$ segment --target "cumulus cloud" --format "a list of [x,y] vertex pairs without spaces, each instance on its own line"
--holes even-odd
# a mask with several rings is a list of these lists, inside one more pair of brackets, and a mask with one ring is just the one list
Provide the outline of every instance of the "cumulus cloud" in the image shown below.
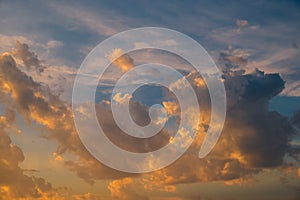
[[[87,182],[92,184],[95,180],[103,179],[120,178],[133,175],[118,172],[103,165],[92,157],[86,150],[80,141],[76,132],[71,112],[70,107],[49,92],[49,89],[35,82],[28,76],[18,69],[14,60],[9,54],[4,54],[1,60],[0,71],[2,75],[6,74],[5,78],[1,79],[3,90],[7,95],[12,94],[12,99],[9,100],[10,104],[29,122],[33,121],[48,127],[50,133],[47,137],[58,141],[59,145],[57,151],[53,154],[55,158],[63,162],[65,166]],[[123,133],[119,134],[120,130],[117,127],[112,118],[111,113],[106,107],[99,104],[97,110],[104,124],[104,128],[109,134],[110,139],[115,143],[126,144],[126,146],[121,145],[124,149],[128,148],[133,151],[149,151],[154,148],[158,149],[169,141],[169,136],[163,132],[159,133],[154,137],[143,142],[137,140]],[[132,113],[134,117],[142,123],[147,115],[147,107],[133,101],[133,106],[138,108]],[[67,160],[63,158],[63,154],[67,151],[77,156],[79,160]]]
[[21,162],[25,159],[22,150],[17,146],[13,144],[5,129],[12,127],[15,120],[15,114],[13,110],[7,108],[4,114],[0,116],[0,178],[0,199],[16,199],[25,198],[48,199],[55,198],[58,194],[57,190],[53,188],[51,184],[42,178],[32,176],[28,176],[23,173],[26,171],[19,166]]
[[166,101],[162,102],[162,103],[164,107],[164,108],[169,115],[178,115],[180,110],[179,106],[177,102],[169,101]]
[[129,101],[132,97],[130,94],[126,94],[122,95],[121,93],[117,93],[113,98],[113,100],[120,104],[124,104],[124,103]]
[[[106,134],[109,139],[115,144],[125,150],[135,152],[149,152],[158,149],[169,143],[170,136],[167,131],[163,129],[163,130],[158,133],[154,136],[149,138],[144,138],[144,139],[132,137],[120,130],[115,121],[114,120],[112,113],[110,109],[100,104],[99,103],[96,107],[97,116],[103,130]],[[145,126],[150,122],[150,118],[148,112],[149,107],[133,100],[130,104],[130,111],[132,118],[135,122],[137,124],[141,126]]]
[[[176,191],[176,184],[196,182],[221,181],[228,183],[237,182],[257,173],[266,168],[283,166],[285,155],[293,148],[289,145],[290,137],[294,135],[293,123],[297,124],[297,116],[293,122],[275,112],[269,112],[268,105],[270,99],[280,93],[284,87],[284,82],[278,74],[266,74],[259,70],[246,74],[237,67],[231,67],[239,63],[239,59],[227,59],[228,64],[223,77],[228,99],[228,109],[226,123],[220,139],[210,154],[202,160],[198,159],[198,152],[208,126],[210,118],[210,103],[208,91],[205,87],[197,85],[201,77],[194,72],[187,74],[186,78],[192,85],[198,97],[201,110],[201,121],[196,140],[183,157],[170,166],[158,171],[140,176],[118,172],[103,165],[92,157],[83,146],[76,132],[72,116],[71,107],[54,95],[50,93],[48,88],[37,83],[18,69],[14,60],[9,54],[3,54],[0,59],[0,76],[1,102],[12,107],[26,119],[29,123],[34,121],[47,127],[49,131],[47,138],[56,140],[59,146],[54,155],[62,160],[65,166],[87,182],[91,184],[100,179],[116,179],[109,184],[109,189],[113,197],[124,199],[144,198],[132,188],[137,184],[136,180],[141,179],[145,190],[162,187],[163,191],[172,192]],[[173,139],[168,130],[163,130],[153,137],[145,139],[136,139],[122,132],[117,126],[113,119],[109,104],[96,104],[97,115],[104,131],[112,142],[124,149],[134,152],[148,152],[162,147]],[[138,124],[142,124],[149,119],[148,106],[131,100],[131,113],[133,118]],[[4,145],[11,152],[15,153],[15,160],[9,162],[19,163],[23,158],[21,152],[3,137]],[[178,105],[170,101],[161,102],[170,115],[179,115]],[[69,160],[63,158],[65,152],[71,152],[77,159]],[[172,87],[184,87],[179,82]],[[14,120],[12,114],[4,120]],[[84,195],[77,198],[86,198]],[[21,170],[15,167],[15,171]],[[184,136],[185,131],[181,130]]]
[[194,84],[198,87],[204,87],[206,85],[204,79],[199,77],[196,77],[194,80]]
[[112,181],[108,186],[108,188],[114,198],[122,200],[130,200],[135,199],[146,200],[150,199],[148,197],[144,196],[141,195],[136,192],[135,193],[136,187],[136,183],[135,185],[134,179],[130,178],[123,178],[125,179],[116,180]]
[[[76,132],[72,116],[71,108],[63,102],[56,96],[51,94],[50,89],[35,82],[29,77],[18,69],[14,60],[8,53],[1,56],[0,63],[0,85],[1,91],[5,93],[9,97],[5,102],[15,109],[20,114],[21,114],[28,123],[35,122],[45,126],[49,131],[47,138],[56,140],[59,144],[56,154],[60,155],[67,151],[69,151],[79,157],[79,161],[65,161],[65,165],[71,170],[75,172],[82,178],[88,182],[92,183],[95,179],[108,178],[118,177],[122,177],[121,173],[116,172],[102,165],[90,155],[82,144]],[[87,171],[84,173],[81,171]]]
[[134,66],[133,59],[129,56],[127,55],[123,55],[124,53],[122,49],[116,48],[118,49],[114,49],[112,53],[106,57],[114,64],[114,65],[121,69],[122,72],[126,72],[133,68]]
[[[241,184],[246,181],[253,175],[264,169],[272,167],[279,167],[283,165],[285,155],[289,153],[289,139],[294,133],[291,123],[284,117],[277,113],[268,111],[268,103],[271,98],[279,93],[283,88],[284,83],[278,74],[265,74],[262,72],[258,71],[251,74],[238,75],[226,77],[225,82],[226,87],[242,87],[239,83],[243,83],[243,89],[235,90],[234,88],[230,88],[229,95],[229,104],[227,120],[220,139],[210,154],[203,159],[199,159],[197,155],[205,135],[205,124],[199,131],[197,140],[193,143],[188,152],[172,165],[159,171],[149,174],[151,182],[149,188],[158,183],[163,186],[174,186],[180,183],[223,181],[226,185]],[[240,92],[232,96],[230,92]],[[239,98],[235,98],[238,94]],[[205,120],[207,122],[208,115]]]
[[[264,169],[280,167],[285,163],[284,159],[286,155],[291,153],[290,149],[292,148],[289,142],[295,134],[294,125],[295,123],[275,112],[269,112],[268,107],[270,99],[279,94],[284,88],[284,82],[278,74],[266,74],[258,69],[246,74],[244,70],[240,70],[240,65],[246,63],[246,59],[243,59],[238,56],[233,56],[229,54],[220,54],[221,59],[226,59],[226,64],[223,63],[224,74],[223,79],[226,88],[228,100],[228,110],[226,123],[220,139],[210,154],[205,158],[200,160],[197,155],[203,140],[209,122],[210,114],[209,109],[210,103],[208,91],[202,84],[200,85],[194,80],[203,80],[194,72],[189,73],[186,78],[191,83],[198,97],[202,114],[200,118],[201,121],[197,138],[188,151],[188,152],[172,165],[159,171],[144,175],[145,180],[150,180],[148,185],[144,183],[146,189],[157,188],[155,183],[159,183],[160,187],[167,186],[171,188],[176,188],[176,184],[183,183],[218,181],[223,181],[226,185],[241,184],[250,179],[251,176],[260,172]],[[178,106],[175,102],[169,101],[161,102],[169,115],[179,115]],[[179,82],[172,87],[182,88],[184,85]],[[173,141],[171,136],[169,141]]]
[[12,52],[14,56],[16,58],[21,60],[27,69],[33,69],[39,72],[43,72],[44,68],[37,56],[34,52],[29,51],[29,47],[27,44],[17,41],[16,43],[16,47]]
[[[242,85],[239,83],[243,83],[243,92],[238,99],[230,99],[230,93],[228,93],[230,105],[232,105],[227,112],[230,120],[237,120],[236,122],[232,122],[234,126],[233,126],[231,131],[235,132],[236,127],[240,129],[235,136],[235,141],[238,141],[238,146],[240,149],[241,153],[246,160],[247,165],[254,167],[267,167],[278,166],[283,163],[283,158],[288,149],[288,140],[294,133],[291,123],[286,118],[275,112],[268,112],[268,104],[271,98],[280,93],[284,87],[284,82],[278,74],[265,74],[257,69],[254,73],[235,77],[229,79],[230,85],[226,84],[227,79],[225,79],[225,84],[231,91],[229,92],[234,92],[234,85]],[[225,132],[227,127],[225,126]]]

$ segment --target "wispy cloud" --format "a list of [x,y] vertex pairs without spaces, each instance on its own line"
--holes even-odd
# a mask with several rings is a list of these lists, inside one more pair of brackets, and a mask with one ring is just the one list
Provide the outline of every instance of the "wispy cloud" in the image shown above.
[[113,13],[105,14],[108,12],[104,10],[101,12],[98,11],[97,13],[90,9],[89,10],[82,7],[77,7],[73,5],[66,5],[61,3],[59,4],[50,3],[49,6],[55,10],[58,14],[62,16],[68,21],[74,25],[78,27],[78,29],[88,29],[100,35],[109,36],[117,33],[126,28],[126,25],[122,24],[121,20],[116,19],[114,20],[111,19]]

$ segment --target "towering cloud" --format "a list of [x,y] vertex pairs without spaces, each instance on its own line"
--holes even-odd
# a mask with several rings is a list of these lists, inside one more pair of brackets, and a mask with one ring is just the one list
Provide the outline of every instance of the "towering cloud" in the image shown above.
[[[296,114],[292,122],[275,112],[269,112],[268,105],[270,99],[280,93],[284,86],[284,82],[278,74],[267,74],[256,69],[253,73],[246,74],[238,69],[237,64],[240,60],[223,55],[227,63],[225,67],[223,79],[226,89],[228,100],[227,117],[224,129],[220,139],[210,154],[203,159],[199,159],[197,155],[209,123],[210,115],[210,102],[208,92],[199,75],[193,71],[185,77],[192,85],[198,97],[201,110],[201,121],[196,140],[185,154],[171,166],[155,172],[138,176],[115,171],[105,166],[93,158],[83,146],[76,132],[70,105],[62,101],[56,96],[50,93],[47,87],[37,83],[18,68],[13,57],[7,53],[0,56],[0,79],[1,103],[14,110],[9,109],[5,115],[1,117],[0,148],[1,167],[0,171],[2,191],[6,191],[5,195],[10,195],[11,191],[16,195],[42,196],[45,192],[48,195],[55,195],[50,184],[41,179],[26,176],[18,165],[24,158],[21,150],[12,144],[4,129],[14,118],[14,111],[18,112],[28,123],[35,122],[45,126],[49,130],[48,139],[55,139],[60,144],[54,155],[64,162],[65,166],[87,182],[91,184],[100,179],[118,179],[111,182],[108,187],[113,197],[127,199],[137,198],[142,199],[147,199],[136,192],[132,186],[135,180],[141,179],[145,190],[161,187],[170,192],[175,191],[175,185],[181,183],[242,180],[266,168],[283,166],[284,157],[293,148],[289,143],[291,137],[296,134],[292,123],[297,124],[299,120]],[[108,137],[116,144],[125,149],[136,152],[147,152],[151,150],[160,148],[170,141],[172,135],[167,130],[163,130],[154,137],[142,140],[128,136],[119,129],[113,119],[109,104],[105,106],[101,103],[96,105],[97,115],[102,126]],[[148,106],[132,100],[132,116],[138,124],[144,124],[149,118],[148,113]],[[176,101],[165,101],[161,104],[167,109],[167,113],[173,116],[179,116],[180,108]],[[124,72],[133,67],[132,58],[126,58],[115,65],[121,65],[125,64]],[[27,183],[25,188],[18,188],[19,184],[10,182],[6,173],[10,173],[9,177],[16,177],[19,183]],[[65,151],[75,155],[76,159],[68,160],[64,157]],[[76,196],[77,199],[92,198],[99,198],[90,194]],[[117,95],[114,99],[122,102],[122,97]]]

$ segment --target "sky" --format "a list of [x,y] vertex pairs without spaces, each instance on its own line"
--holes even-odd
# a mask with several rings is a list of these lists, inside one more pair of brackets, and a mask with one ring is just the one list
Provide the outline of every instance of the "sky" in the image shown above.
[[[243,199],[274,200],[279,199],[295,200],[300,198],[300,18],[300,4],[296,1],[148,1],[111,1],[107,0],[93,1],[12,1],[0,0],[0,200],[5,199],[126,200],[228,200]],[[207,156],[199,159],[198,154],[209,127],[212,113],[210,94],[204,79],[188,61],[175,54],[157,49],[138,50],[126,53],[121,42],[112,50],[106,48],[103,62],[92,63],[95,71],[103,68],[106,62],[110,63],[100,80],[93,82],[97,75],[84,73],[79,70],[84,60],[99,43],[122,31],[144,27],[158,27],[171,29],[185,34],[202,45],[216,64],[221,74],[220,80],[224,85],[226,93],[226,117],[220,138]],[[188,147],[182,156],[169,166],[147,173],[127,173],[110,168],[98,160],[84,145],[77,129],[72,108],[73,84],[77,75],[85,77],[80,84],[87,88],[96,87],[95,101],[85,103],[94,109],[98,121],[109,140],[121,148],[134,153],[150,152],[161,148],[170,143]],[[145,63],[158,63],[170,66],[180,72],[181,77],[168,87],[152,84],[138,88],[132,95],[113,93],[114,86],[123,75]],[[121,129],[113,114],[111,102],[123,107],[128,101],[130,114],[134,122],[140,126],[145,126],[151,122],[151,106],[158,103],[167,114],[153,123],[165,125],[155,136],[142,139],[132,137]],[[185,109],[170,88],[183,89],[182,80],[187,80],[193,90],[200,108],[200,116],[194,116],[195,107]],[[104,151],[102,143],[89,138],[101,153],[120,164],[121,156],[112,156],[111,152]],[[197,132],[189,147],[175,139],[176,131],[183,141],[190,129]],[[160,39],[149,43],[170,47],[179,47],[176,41]],[[148,71],[147,76],[159,80],[161,71]],[[150,168],[161,162],[154,158],[145,165]],[[78,112],[88,119],[90,112],[80,107]],[[86,126],[83,135],[95,132],[94,128]],[[188,126],[181,128],[180,121],[188,117]],[[124,83],[120,88],[129,88],[131,83]],[[144,43],[134,44],[143,48]]]

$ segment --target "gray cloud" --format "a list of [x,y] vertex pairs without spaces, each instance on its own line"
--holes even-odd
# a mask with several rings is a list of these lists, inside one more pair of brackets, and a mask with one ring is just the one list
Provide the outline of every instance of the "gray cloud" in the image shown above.
[[39,60],[37,55],[33,52],[29,51],[29,47],[27,44],[17,41],[16,43],[16,47],[17,48],[13,49],[13,55],[18,59],[22,60],[22,61],[26,68],[32,70],[32,69],[37,71],[38,72],[43,72],[44,68],[44,66],[42,65],[40,60]]
[[5,130],[11,128],[11,127],[15,121],[15,113],[12,109],[7,108],[4,114],[0,115],[0,178],[0,199],[7,199],[32,198],[41,198],[42,196],[45,198],[52,198],[57,194],[57,190],[53,188],[51,184],[42,178],[32,176],[28,176],[24,174],[24,170],[18,165],[25,159],[22,150],[17,146],[13,144],[9,136]]
[[[266,74],[261,71],[257,70],[250,74],[246,74],[231,67],[236,59],[228,60],[228,69],[224,75],[224,83],[226,88],[228,100],[228,110],[226,123],[220,139],[210,154],[205,158],[200,160],[197,155],[200,146],[205,135],[210,116],[210,104],[208,92],[204,84],[199,84],[201,77],[193,72],[185,76],[191,83],[197,94],[202,113],[201,124],[196,140],[184,156],[170,166],[159,171],[143,175],[142,184],[147,188],[156,188],[167,187],[163,190],[169,191],[168,187],[175,184],[195,182],[245,180],[250,176],[259,172],[264,168],[281,166],[284,161],[284,157],[292,148],[289,144],[290,137],[295,134],[292,123],[286,118],[275,112],[268,112],[268,104],[270,99],[280,93],[284,86],[284,82],[278,74]],[[56,96],[51,94],[48,88],[37,83],[18,69],[14,60],[9,54],[3,54],[0,60],[0,87],[3,94],[7,98],[2,98],[2,102],[12,107],[29,122],[34,121],[47,127],[49,131],[47,138],[56,140],[59,146],[55,155],[63,156],[66,151],[76,155],[77,159],[71,160],[63,160],[65,166],[87,182],[92,184],[95,180],[130,177],[135,175],[118,172],[103,165],[92,157],[83,146],[76,132],[70,107]],[[155,148],[159,148],[169,141],[170,136],[167,131],[162,131],[154,137],[143,141],[135,139],[121,132],[114,122],[108,104],[104,105],[100,104],[96,105],[97,115],[107,134],[111,140],[125,149],[138,152],[146,152]],[[133,100],[131,112],[138,124],[142,124],[149,119],[147,106]],[[10,150],[17,152],[17,161],[23,159],[20,151]],[[9,119],[13,120],[13,114],[7,114],[11,116]],[[10,146],[8,141],[5,146]]]

